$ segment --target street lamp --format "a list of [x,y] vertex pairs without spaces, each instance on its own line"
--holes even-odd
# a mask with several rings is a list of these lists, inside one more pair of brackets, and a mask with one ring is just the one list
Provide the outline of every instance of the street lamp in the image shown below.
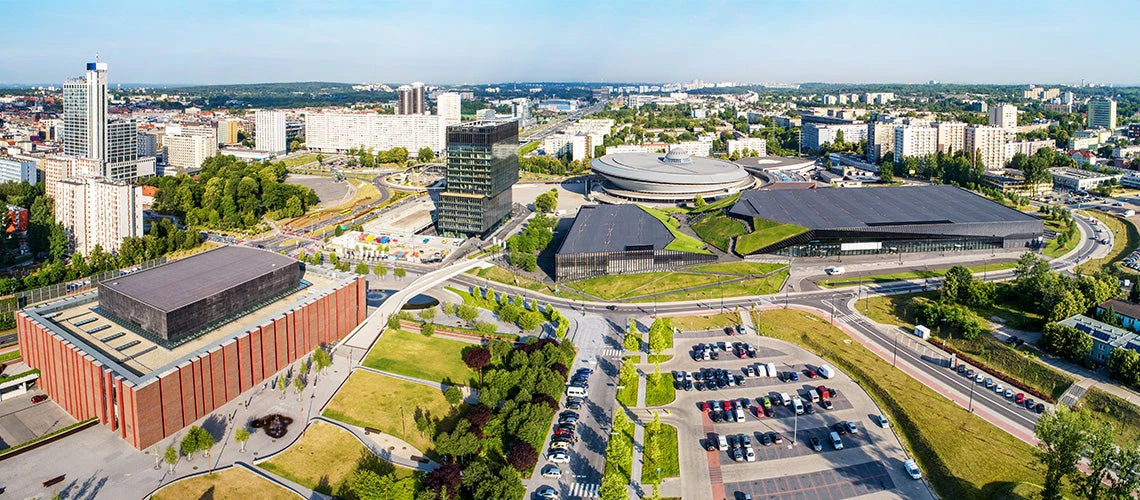
[[899,334],[900,333],[896,332],[894,340],[894,350],[893,355],[892,366],[897,367],[897,362],[898,340]]

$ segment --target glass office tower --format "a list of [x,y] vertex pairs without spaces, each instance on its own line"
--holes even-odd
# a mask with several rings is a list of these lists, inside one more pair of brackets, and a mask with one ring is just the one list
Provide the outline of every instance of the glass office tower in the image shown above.
[[504,122],[478,122],[447,127],[447,155],[446,190],[440,194],[437,215],[437,231],[442,234],[455,233],[467,235],[484,235],[509,217],[512,205],[511,187],[518,181],[518,125],[516,121]]

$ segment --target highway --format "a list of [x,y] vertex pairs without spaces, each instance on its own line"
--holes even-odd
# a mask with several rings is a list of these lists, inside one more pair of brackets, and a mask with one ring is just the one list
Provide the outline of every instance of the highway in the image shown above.
[[558,131],[567,123],[591,114],[596,113],[604,108],[605,101],[593,104],[589,106],[570,113],[559,119],[542,125],[533,130],[529,131],[526,136],[520,137],[520,144],[536,141],[540,141]]

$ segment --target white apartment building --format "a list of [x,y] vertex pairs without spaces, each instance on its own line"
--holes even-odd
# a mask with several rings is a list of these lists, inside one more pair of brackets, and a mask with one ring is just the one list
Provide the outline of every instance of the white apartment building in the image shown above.
[[194,170],[199,170],[205,160],[215,155],[218,151],[216,130],[209,126],[185,126],[178,128],[172,127],[168,128],[168,134],[164,136],[163,143],[166,153],[167,165],[181,169]]
[[111,180],[104,177],[75,177],[59,181],[57,187],[58,195],[55,200],[55,220],[64,227],[67,232],[72,249],[86,256],[97,246],[108,252],[116,252],[120,247],[123,238],[143,236],[142,186],[134,186],[127,182]]
[[741,139],[729,139],[726,144],[728,155],[736,152],[740,152],[746,149],[750,151],[755,151],[757,156],[767,156],[766,145],[766,140],[762,138],[745,138]]
[[85,76],[66,80],[63,85],[63,153],[71,156],[98,159],[102,160],[106,155],[107,113],[107,80],[108,64],[103,62],[87,63]]
[[443,118],[445,126],[458,125],[461,121],[461,98],[460,94],[451,92],[442,93],[437,96],[437,114]]
[[995,126],[970,126],[965,129],[965,148],[968,154],[977,153],[979,162],[986,170],[992,170],[1004,168],[1006,155],[1006,130]]
[[712,155],[712,139],[705,140],[692,141],[682,141],[677,143],[674,147],[679,148],[692,156],[708,157]]
[[922,157],[935,154],[937,150],[937,130],[933,127],[901,126],[894,129],[894,158],[896,162],[900,161],[905,157]]
[[478,109],[475,114],[475,119],[478,121],[494,121],[496,118],[496,110],[492,108]]
[[611,134],[615,124],[615,120],[602,118],[583,118],[571,124],[567,127],[566,131],[573,134],[580,133],[604,136]]
[[[287,152],[286,117],[285,111],[256,111],[255,116],[255,150],[278,154]],[[308,136],[306,142],[308,143]]]
[[933,124],[937,132],[937,151],[947,154],[966,150],[965,141],[965,134],[966,124],[963,122],[937,122]]
[[892,123],[873,122],[867,124],[867,144],[865,154],[867,160],[871,162],[876,162],[886,154],[894,151],[894,131],[897,125]]
[[812,123],[806,123],[801,130],[801,146],[807,150],[818,150],[823,144],[835,142],[841,134],[845,143],[856,143],[867,138],[867,126],[863,124],[824,125]]
[[1034,140],[1009,142],[1005,143],[1006,151],[1006,156],[1005,161],[1007,162],[1011,160],[1015,154],[1020,153],[1031,156],[1039,150],[1042,149],[1055,147],[1055,141],[1051,139]]
[[1115,130],[1117,123],[1117,104],[1115,100],[1102,98],[1097,98],[1089,100],[1088,105],[1087,122],[1089,128],[1103,128],[1109,130]]
[[370,148],[375,151],[386,150],[396,147],[404,147],[413,155],[421,148],[427,147],[436,152],[442,152],[445,147],[446,118],[438,115],[396,115],[333,113],[307,113],[305,117],[306,133],[306,145],[308,149],[326,152],[337,152],[359,147]]
[[0,182],[26,182],[32,184],[37,183],[36,163],[34,161],[9,157],[0,157]]
[[998,104],[989,110],[989,126],[1010,130],[1015,130],[1017,126],[1017,110],[1016,106],[1009,104]]
[[57,186],[61,180],[73,177],[90,176],[100,176],[102,169],[101,161],[89,158],[81,158],[64,155],[47,156],[44,161],[45,195],[58,199]]
[[882,105],[887,104],[895,99],[895,94],[888,92],[877,92],[875,93],[866,93],[863,97],[863,102],[869,104],[877,104]]

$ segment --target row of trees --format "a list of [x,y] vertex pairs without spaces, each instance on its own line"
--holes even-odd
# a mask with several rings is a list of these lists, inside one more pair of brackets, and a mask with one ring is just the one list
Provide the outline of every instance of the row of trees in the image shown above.
[[436,451],[444,457],[444,465],[424,476],[423,485],[438,498],[453,498],[458,495],[470,498],[521,498],[525,491],[521,481],[521,472],[532,470],[538,460],[539,452],[558,404],[574,354],[574,346],[551,339],[533,340],[518,347],[506,342],[492,341],[485,347],[470,347],[467,351],[481,351],[473,354],[464,353],[465,362],[483,373],[478,404],[469,408],[451,431],[436,433],[434,440]]
[[[519,157],[519,169],[526,172],[555,175],[561,175],[570,176],[583,174],[589,170],[589,165],[588,161],[560,159],[554,156]],[[602,151],[604,155],[604,148]]]
[[141,182],[158,188],[153,208],[158,212],[180,216],[188,226],[215,229],[248,230],[260,223],[262,215],[275,219],[300,216],[310,207],[319,202],[316,193],[309,187],[284,183],[288,171],[283,163],[246,163],[233,156],[218,155],[204,161],[200,174],[195,178],[185,175],[147,178]]
[[[1038,459],[1045,470],[1042,498],[1046,500],[1055,500],[1063,498],[1062,486],[1066,478],[1077,494],[1086,499],[1132,499],[1140,489],[1140,448],[1120,448],[1114,442],[1116,430],[1111,423],[1098,423],[1085,410],[1070,410],[1066,405],[1057,405],[1052,411],[1042,416],[1036,424],[1035,434],[1039,441],[1037,453]],[[1077,465],[1085,458],[1088,474],[1080,470]]]
[[537,269],[537,255],[547,247],[553,238],[553,230],[558,220],[539,213],[532,218],[525,229],[507,240],[507,247],[509,251],[509,259],[511,264],[529,272]]
[[[406,165],[409,161],[409,151],[403,147],[395,147],[388,150],[383,150],[376,152],[371,148],[366,148],[362,147],[349,149],[347,153],[349,155],[348,166],[355,167],[373,168],[383,164],[387,164]],[[434,158],[434,153],[431,153],[431,157],[427,161]],[[423,156],[422,148],[418,155]]]
[[1103,271],[1095,275],[1069,276],[1051,270],[1047,261],[1031,253],[1026,253],[1020,258],[1014,273],[1015,277],[1013,285],[1015,293],[1006,298],[1042,315],[1050,322],[1055,322],[1076,314],[1083,313],[1098,304],[1116,295],[1119,289],[1119,281],[1115,276]]

